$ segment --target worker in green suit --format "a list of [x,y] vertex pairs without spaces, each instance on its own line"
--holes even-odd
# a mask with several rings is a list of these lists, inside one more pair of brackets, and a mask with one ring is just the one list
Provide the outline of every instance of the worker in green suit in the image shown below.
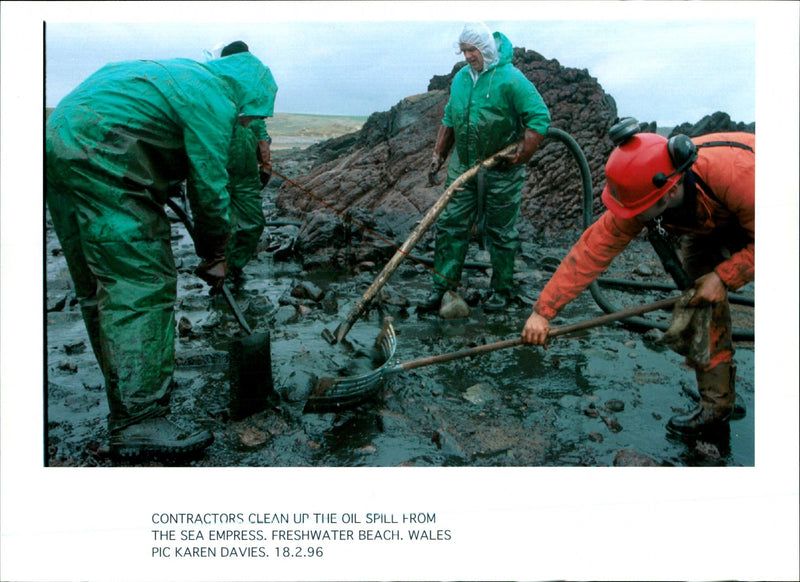
[[93,350],[103,372],[110,413],[109,424],[111,451],[118,456],[161,454],[182,456],[204,450],[214,440],[210,432],[200,429],[184,431],[167,418],[173,382],[176,283],[177,279],[170,241],[170,225],[164,207],[170,186],[186,179],[188,199],[195,225],[195,249],[201,261],[195,273],[213,287],[220,287],[226,274],[226,252],[230,230],[227,162],[235,125],[264,117],[272,113],[276,86],[270,70],[248,52],[204,63],[183,59],[110,63],[92,75],[61,101],[50,116],[46,130],[46,202],[68,264]]
[[[228,247],[227,258],[229,277],[235,285],[240,283],[243,276],[243,268],[254,255],[261,236],[266,225],[262,204],[261,191],[269,182],[271,165],[270,138],[263,120],[259,119],[245,125],[240,123],[235,128],[229,152],[228,172],[229,176],[228,188],[231,202],[231,235]],[[242,41],[235,41],[221,48],[220,57],[225,57],[250,51],[248,45]],[[270,110],[268,116],[272,116],[274,111]]]
[[458,44],[467,64],[455,74],[428,172],[431,183],[451,151],[446,186],[450,184],[477,163],[515,143],[517,147],[515,153],[503,157],[502,163],[467,183],[455,194],[438,219],[434,265],[433,292],[417,307],[421,311],[438,310],[444,293],[458,286],[470,239],[473,224],[484,225],[492,265],[491,294],[483,308],[496,311],[505,308],[514,292],[513,275],[514,260],[519,247],[519,234],[515,226],[521,206],[521,192],[526,176],[525,167],[544,138],[550,124],[550,114],[536,87],[512,64],[513,48],[507,37],[499,32],[492,33],[484,23],[467,23],[459,37]]

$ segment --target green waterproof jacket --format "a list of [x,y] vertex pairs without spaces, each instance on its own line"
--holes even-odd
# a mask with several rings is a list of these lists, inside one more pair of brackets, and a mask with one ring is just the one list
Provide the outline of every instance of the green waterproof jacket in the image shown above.
[[535,86],[526,78],[522,72],[512,65],[513,49],[509,39],[501,33],[493,32],[500,58],[497,64],[482,72],[474,83],[468,65],[459,70],[454,77],[449,100],[446,106],[442,124],[454,128],[455,140],[455,151],[462,166],[470,167],[479,161],[487,158],[522,138],[525,126],[545,136],[550,123],[550,115],[547,107]]
[[99,171],[151,192],[156,202],[164,203],[169,184],[186,179],[188,194],[197,229],[208,234],[225,234],[229,229],[227,181],[228,150],[238,116],[272,116],[277,85],[269,69],[249,52],[203,63],[187,59],[151,61],[129,61],[108,64],[91,76],[61,101],[48,120],[47,133],[47,155],[68,163],[73,160],[82,166],[89,165]]

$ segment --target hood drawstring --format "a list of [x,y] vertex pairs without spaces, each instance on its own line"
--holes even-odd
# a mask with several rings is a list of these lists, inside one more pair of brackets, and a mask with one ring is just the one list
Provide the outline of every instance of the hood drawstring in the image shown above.
[[494,67],[492,71],[492,72],[487,90],[486,96],[487,100],[489,97],[492,84],[494,75],[498,67]]

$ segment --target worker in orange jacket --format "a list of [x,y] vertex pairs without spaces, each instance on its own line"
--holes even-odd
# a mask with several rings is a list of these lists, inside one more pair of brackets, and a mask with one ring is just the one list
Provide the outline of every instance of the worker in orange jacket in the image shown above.
[[687,363],[695,369],[700,397],[698,407],[687,414],[672,417],[666,426],[672,434],[693,436],[718,431],[730,421],[735,399],[732,328],[727,294],[754,280],[755,180],[755,135],[739,132],[709,134],[691,139],[682,134],[668,139],[653,133],[639,133],[637,120],[628,118],[611,128],[611,137],[619,144],[612,152],[604,169],[607,181],[601,197],[608,210],[582,234],[543,289],[522,331],[522,339],[527,343],[544,345],[550,329],[549,320],[592,283],[645,227],[679,235],[682,264],[695,291],[689,306],[711,305],[710,360],[702,364],[687,357]]

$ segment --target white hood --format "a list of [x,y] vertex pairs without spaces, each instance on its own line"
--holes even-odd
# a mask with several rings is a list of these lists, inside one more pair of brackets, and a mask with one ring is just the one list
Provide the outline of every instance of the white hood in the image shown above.
[[[494,37],[487,25],[481,22],[475,23],[466,23],[458,39],[459,44],[468,44],[476,47],[482,54],[484,61],[483,73],[498,63],[500,58]],[[472,69],[473,78],[479,76]]]

